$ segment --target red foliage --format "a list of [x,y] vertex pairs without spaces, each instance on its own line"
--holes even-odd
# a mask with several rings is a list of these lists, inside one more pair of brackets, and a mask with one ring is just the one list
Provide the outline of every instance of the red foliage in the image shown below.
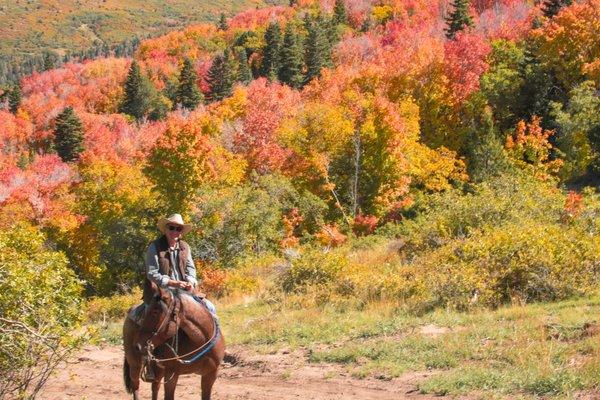
[[277,83],[270,83],[264,78],[253,81],[248,87],[248,97],[242,129],[237,131],[234,135],[234,151],[244,154],[251,168],[261,173],[266,173],[282,169],[291,152],[280,146],[276,137],[276,131],[284,117],[290,112],[291,108],[299,103],[300,99],[299,93],[288,87]]
[[481,32],[487,37],[491,39],[496,39],[500,38],[514,40],[518,40],[524,37],[530,29],[533,16],[538,11],[529,4],[520,0],[506,0],[496,3],[491,7],[482,12],[476,25],[476,29]]
[[364,215],[358,214],[354,219],[353,225],[352,227],[353,231],[356,236],[365,236],[373,233],[377,226],[379,220],[376,216],[370,215]]
[[283,22],[289,18],[293,13],[293,9],[282,6],[275,6],[258,9],[253,9],[239,13],[228,21],[230,30],[253,30],[266,25],[272,21],[276,21]]
[[460,103],[470,96],[469,95],[479,89],[479,83],[481,75],[486,72],[489,66],[486,59],[491,50],[490,44],[480,34],[460,32],[456,34],[456,39],[445,43],[445,74],[449,78],[451,90],[456,101]]
[[84,127],[85,133],[85,146],[86,152],[103,158],[114,159],[119,159],[130,163],[146,155],[152,146],[165,129],[165,122],[151,122],[138,126],[134,124],[130,124],[125,116],[118,114],[107,115],[87,114],[80,114]]
[[[77,218],[70,212],[67,189],[74,181],[76,175],[69,165],[62,162],[58,155],[45,155],[35,157],[32,163],[22,170],[13,165],[3,168],[0,174],[0,202],[3,218],[9,217],[14,220],[22,218],[27,219],[41,225],[54,225],[62,228],[79,223]],[[18,214],[8,216],[3,214],[8,210],[18,210]]]

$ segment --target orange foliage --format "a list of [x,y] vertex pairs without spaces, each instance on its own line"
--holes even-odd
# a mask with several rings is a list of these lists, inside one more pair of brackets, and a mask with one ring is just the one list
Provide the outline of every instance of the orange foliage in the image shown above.
[[561,218],[564,223],[568,223],[578,217],[584,208],[583,199],[582,195],[574,191],[569,191],[563,210],[562,218]]
[[284,215],[283,220],[285,235],[284,239],[281,242],[281,247],[284,248],[297,247],[299,244],[299,239],[296,235],[296,230],[298,226],[302,223],[304,219],[297,208],[293,208],[288,214],[289,215]]
[[335,247],[339,246],[347,241],[347,236],[340,232],[336,225],[332,224],[333,225],[324,225],[319,232],[315,234],[315,237],[320,244],[324,246],[331,247]]
[[531,169],[538,178],[544,180],[557,173],[563,161],[559,159],[551,160],[550,157],[552,146],[548,139],[555,132],[550,130],[544,130],[540,125],[540,117],[534,116],[529,124],[521,120],[518,124],[515,132],[507,138],[506,146],[505,146],[512,158],[516,161],[517,165],[525,169]]
[[539,55],[555,72],[559,80],[565,88],[570,88],[580,81],[586,74],[590,77],[596,79],[596,83],[600,85],[600,64],[598,60],[600,56],[600,45],[598,39],[598,32],[600,32],[600,0],[586,0],[581,2],[575,2],[570,6],[565,8],[542,27],[532,32],[532,36],[539,44]]

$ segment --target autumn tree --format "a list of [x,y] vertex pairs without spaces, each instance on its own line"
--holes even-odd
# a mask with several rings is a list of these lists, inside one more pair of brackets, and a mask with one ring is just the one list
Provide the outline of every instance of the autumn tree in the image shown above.
[[155,96],[155,90],[148,78],[142,75],[141,70],[138,63],[134,60],[131,64],[125,83],[124,89],[125,95],[120,107],[120,112],[127,114],[139,120],[146,116],[150,109],[152,101]]
[[457,32],[473,26],[473,22],[472,18],[469,13],[469,8],[470,0],[454,0],[452,4],[453,10],[449,16],[446,19],[447,26],[446,31],[446,37],[453,40]]
[[236,79],[236,64],[230,50],[226,49],[223,53],[215,56],[206,77],[209,88],[208,97],[210,101],[219,101],[232,95],[232,89]]
[[83,143],[83,125],[71,106],[64,109],[55,119],[55,130],[54,147],[58,154],[64,162],[68,162],[77,160],[80,153],[84,150]]
[[265,45],[263,49],[263,58],[260,71],[261,75],[266,77],[270,80],[276,80],[280,62],[281,38],[281,34],[279,24],[275,22],[270,23],[265,32]]
[[177,91],[177,104],[180,104],[184,108],[191,110],[195,109],[202,100],[202,95],[197,85],[197,75],[192,62],[189,58],[186,58],[183,63],[180,73],[179,80],[179,85]]
[[77,199],[76,208],[81,215],[86,215],[85,222],[68,238],[67,253],[71,262],[85,279],[89,289],[95,293],[109,294],[120,288],[132,287],[136,285],[141,271],[132,266],[142,266],[144,251],[155,232],[155,217],[160,213],[158,196],[149,180],[143,173],[141,165],[129,165],[121,160],[95,157],[84,157],[79,166],[81,181],[74,190]]
[[244,163],[222,147],[218,141],[203,132],[205,128],[213,122],[208,115],[202,114],[198,115],[194,114],[188,121],[168,121],[166,130],[154,145],[148,158],[148,165],[145,172],[156,188],[160,196],[162,205],[166,212],[178,212],[185,214],[190,211],[191,207],[197,196],[197,191],[202,183],[237,183],[243,175]]
[[283,43],[281,50],[281,64],[278,75],[280,82],[284,83],[295,88],[300,88],[304,79],[303,74],[303,70],[304,64],[302,43],[299,36],[290,22],[286,27]]

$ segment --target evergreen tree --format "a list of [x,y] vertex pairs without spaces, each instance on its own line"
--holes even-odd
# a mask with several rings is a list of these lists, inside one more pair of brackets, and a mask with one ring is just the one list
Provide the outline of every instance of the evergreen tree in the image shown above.
[[10,109],[11,113],[16,114],[21,102],[21,91],[20,84],[17,84],[13,86],[8,95],[9,111]]
[[237,67],[237,81],[241,82],[244,84],[250,83],[253,79],[252,71],[248,62],[248,59],[246,51],[243,47],[237,47],[235,52],[238,66]]
[[273,22],[269,24],[265,33],[265,46],[263,49],[263,57],[260,74],[266,77],[270,80],[275,80],[279,69],[280,52],[281,42],[281,34],[279,24]]
[[143,118],[147,113],[156,94],[154,88],[149,80],[141,74],[140,68],[135,59],[131,64],[125,84],[125,96],[123,101],[120,106],[120,112],[130,115],[139,120]]
[[226,31],[229,29],[226,17],[224,13],[221,13],[220,18],[218,25],[219,30]]
[[347,19],[347,15],[346,8],[344,0],[335,0],[334,12],[333,17],[333,21],[337,24],[347,24],[348,20]]
[[282,48],[281,49],[281,64],[278,75],[279,80],[283,83],[295,88],[300,88],[304,79],[302,70],[304,65],[304,60],[302,43],[299,37],[291,23],[288,23],[285,31]]
[[45,51],[43,55],[43,65],[42,70],[45,71],[51,70],[55,68],[59,60],[57,55],[54,53],[49,51]]
[[83,127],[81,122],[70,105],[64,109],[55,119],[55,130],[54,147],[61,159],[65,162],[69,162],[77,160],[80,154],[83,150]]
[[453,10],[449,17],[445,18],[448,26],[446,30],[446,37],[449,39],[454,39],[457,32],[462,30],[468,27],[473,27],[473,22],[471,17],[469,14],[469,0],[454,0],[452,4]]
[[216,55],[207,74],[207,80],[210,90],[208,97],[210,101],[218,101],[230,96],[231,96],[234,83],[235,83],[236,73],[234,66],[235,60],[232,56],[230,51],[227,48],[222,55]]
[[177,104],[180,104],[184,108],[191,110],[194,110],[202,100],[202,95],[197,85],[197,80],[198,78],[195,70],[193,64],[190,59],[186,58],[180,71],[179,82],[176,99],[177,99]]
[[372,21],[370,17],[371,16],[367,16],[362,23],[360,28],[360,32],[366,33],[367,32],[371,29],[372,25]]
[[469,175],[473,182],[481,182],[500,174],[508,169],[508,162],[504,152],[503,147],[495,131],[492,114],[490,110],[486,109],[481,117],[475,123],[468,136],[466,153],[468,160],[467,166]]
[[330,44],[322,25],[323,19],[318,17],[315,21],[309,22],[308,29],[308,36],[306,42],[306,61],[307,71],[305,79],[305,84],[316,77],[320,76],[322,68],[326,67],[331,65],[331,51]]
[[572,4],[572,0],[545,0],[543,4],[543,13],[547,18],[551,18],[555,16],[559,12],[562,7],[568,6]]
[[551,101],[556,101],[565,102],[562,98],[561,94],[566,92],[557,81],[554,75],[540,59],[537,55],[539,53],[538,44],[532,40],[526,40],[523,60],[519,68],[519,74],[523,83],[520,88],[515,107],[515,115],[517,119],[529,120],[535,115],[542,117],[542,124],[545,129],[552,129],[556,128],[552,124],[553,119],[550,115],[550,105]]

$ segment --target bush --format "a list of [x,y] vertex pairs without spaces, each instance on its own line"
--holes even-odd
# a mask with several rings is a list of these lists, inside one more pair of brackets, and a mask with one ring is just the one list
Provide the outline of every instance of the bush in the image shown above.
[[565,210],[570,204],[566,195],[548,184],[522,176],[507,176],[475,186],[466,195],[454,190],[434,197],[426,204],[421,206],[421,212],[415,219],[381,229],[384,234],[401,237],[405,245],[398,250],[404,261],[399,269],[406,277],[389,280],[386,290],[420,309],[440,306],[462,309],[479,305],[494,307],[513,301],[522,302],[554,300],[587,292],[600,281],[600,240],[596,220],[600,207],[596,194],[587,193],[578,214],[566,221],[564,217]]
[[302,222],[295,228],[297,236],[302,237],[314,232],[320,224],[326,207],[323,201],[308,192],[302,193],[297,191],[286,178],[276,176],[262,176],[256,178],[249,184],[223,189],[205,188],[192,222],[199,232],[199,236],[190,236],[189,241],[194,256],[210,263],[216,262],[226,269],[235,267],[237,260],[249,255],[278,251],[281,242],[286,235],[283,218],[293,209],[297,209],[302,217]]
[[131,306],[139,304],[142,302],[142,295],[141,291],[138,287],[130,293],[108,297],[100,297],[92,298],[87,301],[85,315],[88,322],[102,322],[114,319],[124,319]]
[[286,292],[302,292],[311,286],[332,286],[337,282],[341,272],[348,266],[348,260],[342,253],[336,252],[327,252],[319,250],[307,250],[298,258],[291,261],[288,267],[282,274],[280,278],[281,288]]
[[481,305],[492,307],[511,302],[524,303],[535,301],[552,301],[587,292],[600,282],[600,240],[591,238],[577,229],[569,229],[556,225],[509,225],[462,240],[453,241],[431,252],[421,254],[410,265],[414,272],[413,283],[409,288],[413,293],[406,293],[406,286],[399,294],[412,302],[459,309]]
[[64,254],[48,249],[45,245],[45,236],[35,228],[23,225],[17,225],[0,232],[0,398],[33,398],[59,363],[65,359],[76,347],[78,340],[72,333],[81,320],[81,285],[67,265],[67,260]]

